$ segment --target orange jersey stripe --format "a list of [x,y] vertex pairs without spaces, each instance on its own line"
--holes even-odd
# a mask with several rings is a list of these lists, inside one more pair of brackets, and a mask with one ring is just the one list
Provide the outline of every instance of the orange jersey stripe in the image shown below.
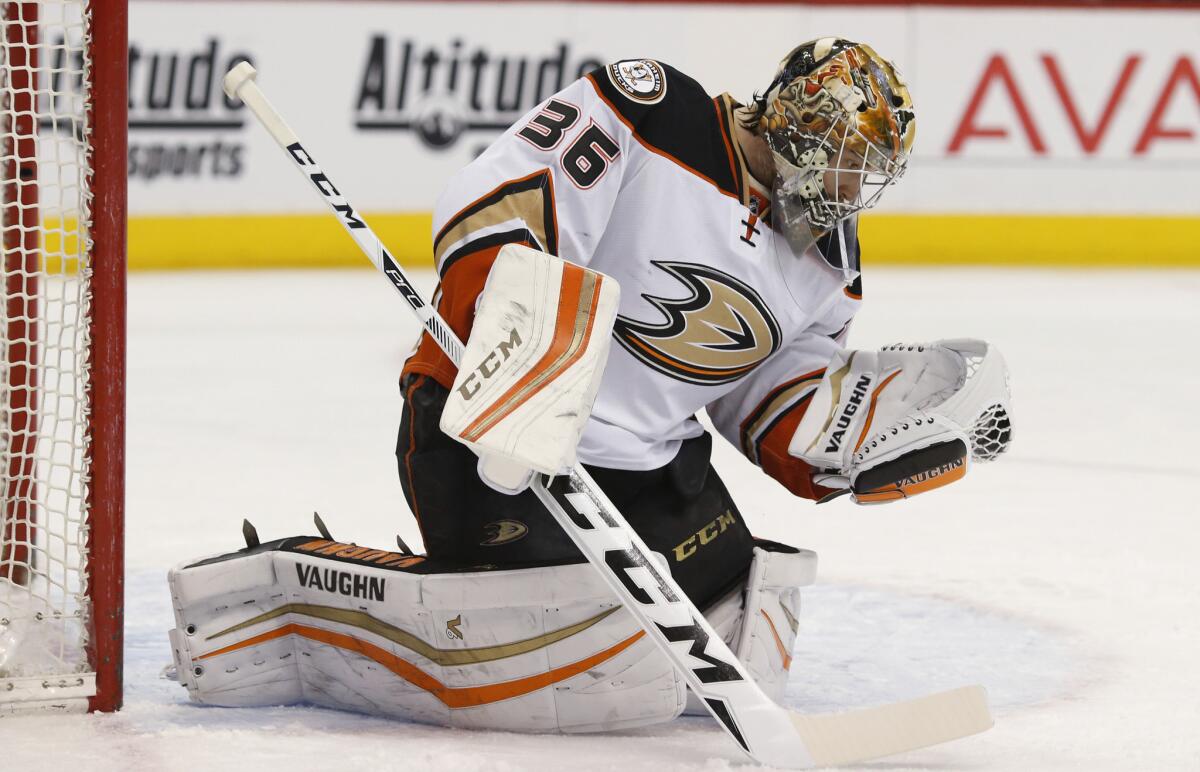
[[805,462],[791,455],[788,451],[789,443],[807,409],[807,404],[791,409],[764,435],[760,443],[758,463],[765,472],[795,495],[805,498],[817,500],[835,491],[812,483],[813,468]]
[[741,194],[742,180],[740,174],[739,176],[733,146],[733,142],[725,124],[720,102],[720,97],[716,97],[712,103],[717,116],[717,125],[726,149],[729,163],[731,178],[736,188]]
[[687,365],[675,359],[666,357],[640,340],[634,337],[625,337],[627,341],[637,346],[651,356],[668,364],[672,367],[701,375],[722,376],[747,372],[757,368],[761,361],[738,368],[724,369],[712,369],[698,368]]
[[818,380],[826,371],[822,368],[801,375],[784,382],[767,393],[744,419],[739,426],[739,433],[742,443],[743,453],[757,464],[756,454],[753,448],[753,435],[755,431],[754,427],[761,421],[766,421],[774,417],[772,412],[773,403],[792,388],[807,381]]
[[[438,311],[460,340],[467,341],[473,325],[476,300],[482,289],[501,246],[493,246],[481,250],[457,261],[442,279]],[[428,375],[449,391],[457,373],[457,368],[442,351],[433,337],[423,331],[417,350],[405,363],[402,377],[415,373]]]

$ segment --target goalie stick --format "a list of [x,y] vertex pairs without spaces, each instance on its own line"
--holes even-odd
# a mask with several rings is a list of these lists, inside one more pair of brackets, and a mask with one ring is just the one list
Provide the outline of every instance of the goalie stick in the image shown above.
[[[531,488],[557,521],[720,724],[746,754],[759,763],[790,769],[853,763],[940,743],[986,730],[993,725],[982,686],[965,687],[899,703],[830,715],[804,715],[781,707],[765,695],[712,627],[587,473],[578,463],[567,475],[537,477]],[[230,98],[241,98],[322,197],[356,243],[408,303],[426,330],[457,365],[464,347],[444,320],[428,305],[372,230],[325,174],[257,85],[255,67],[244,61],[225,74],[224,89]]]

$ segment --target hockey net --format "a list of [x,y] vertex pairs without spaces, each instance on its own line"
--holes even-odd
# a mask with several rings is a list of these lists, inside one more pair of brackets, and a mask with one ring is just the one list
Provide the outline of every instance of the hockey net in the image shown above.
[[114,710],[120,705],[122,460],[124,330],[124,79],[113,96],[115,69],[125,72],[125,2],[44,1],[0,4],[4,44],[0,56],[0,188],[3,192],[3,301],[0,305],[0,581],[0,715],[31,710]]

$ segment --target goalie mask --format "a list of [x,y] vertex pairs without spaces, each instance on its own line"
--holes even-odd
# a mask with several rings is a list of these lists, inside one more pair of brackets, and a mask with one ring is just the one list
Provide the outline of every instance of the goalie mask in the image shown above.
[[[773,223],[800,255],[820,237],[838,227],[856,213],[875,204],[885,188],[901,176],[906,166],[915,131],[915,117],[909,92],[892,65],[867,46],[838,38],[824,38],[799,45],[784,59],[765,94],[756,97],[756,123],[748,127],[765,138],[775,160],[776,178],[773,188]],[[859,270],[857,255],[848,253],[845,232],[836,247],[823,254],[828,263],[848,276]]]

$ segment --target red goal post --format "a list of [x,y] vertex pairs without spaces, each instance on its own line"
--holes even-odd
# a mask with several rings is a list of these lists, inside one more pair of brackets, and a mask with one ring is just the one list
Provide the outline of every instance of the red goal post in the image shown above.
[[0,590],[0,716],[31,710],[117,710],[122,702],[124,459],[127,0],[43,0],[0,3],[3,49],[0,53],[0,164],[3,220],[3,301],[0,306]]

